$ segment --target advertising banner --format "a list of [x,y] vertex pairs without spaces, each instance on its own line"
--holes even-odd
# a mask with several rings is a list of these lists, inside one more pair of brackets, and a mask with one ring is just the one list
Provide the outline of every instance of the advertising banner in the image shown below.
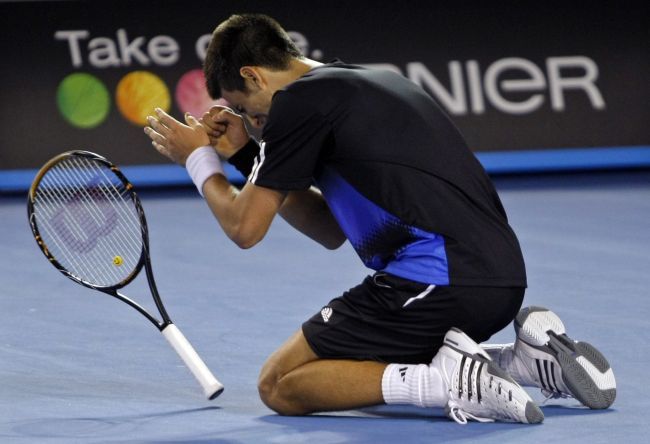
[[[202,61],[214,26],[235,12],[259,12],[271,15],[282,24],[307,57],[326,62],[332,59],[397,71],[425,89],[447,111],[466,137],[471,148],[495,170],[515,170],[526,152],[529,170],[538,165],[579,166],[636,165],[650,165],[650,52],[646,10],[635,1],[624,8],[582,7],[576,3],[531,6],[528,2],[439,2],[257,1],[200,0],[155,2],[95,1],[0,2],[0,45],[2,60],[0,84],[0,184],[8,170],[30,171],[57,153],[77,148],[101,153],[120,165],[160,165],[168,162],[153,150],[142,130],[153,107],[161,107],[179,118],[186,110],[200,116],[213,102],[203,87]],[[509,154],[511,164],[499,164],[499,156]],[[173,171],[157,170],[159,175],[175,177]]]

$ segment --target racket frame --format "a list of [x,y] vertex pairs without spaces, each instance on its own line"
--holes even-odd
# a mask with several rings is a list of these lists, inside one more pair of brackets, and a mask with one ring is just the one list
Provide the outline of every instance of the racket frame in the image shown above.
[[[88,151],[78,150],[73,150],[58,155],[47,162],[38,172],[28,192],[28,218],[35,240],[46,257],[62,274],[79,284],[92,289],[97,290],[116,298],[127,304],[139,312],[161,331],[168,325],[172,323],[160,297],[154,278],[149,253],[149,243],[148,228],[144,211],[139,198],[133,189],[133,186],[119,168],[102,156]],[[137,264],[129,275],[119,283],[109,286],[100,286],[89,282],[73,274],[60,264],[51,253],[42,239],[34,212],[34,207],[36,199],[36,191],[42,179],[52,167],[71,157],[83,157],[101,163],[110,169],[120,180],[129,193],[128,194],[134,205],[141,223],[141,232],[143,243],[143,247]],[[117,291],[126,286],[138,276],[144,266],[147,280],[155,304],[162,318],[161,322],[136,302]]]
[[[143,207],[130,182],[117,166],[105,158],[93,152],[81,150],[75,150],[62,153],[49,160],[38,172],[29,190],[27,210],[31,229],[38,246],[53,266],[68,278],[81,285],[102,292],[120,300],[135,309],[147,319],[161,332],[194,375],[204,389],[204,393],[209,400],[214,399],[223,392],[224,387],[213,375],[191,345],[171,320],[162,302],[154,279],[149,252],[149,242],[148,227]],[[52,255],[40,234],[34,210],[36,199],[36,191],[42,179],[49,170],[59,163],[71,157],[83,157],[100,163],[106,166],[117,176],[124,186],[136,209],[140,222],[143,246],[138,263],[127,277],[117,284],[109,286],[99,286],[80,278],[69,271]],[[162,319],[158,320],[143,307],[130,298],[117,291],[134,280],[141,271],[143,267],[145,271],[148,285],[153,299]]]

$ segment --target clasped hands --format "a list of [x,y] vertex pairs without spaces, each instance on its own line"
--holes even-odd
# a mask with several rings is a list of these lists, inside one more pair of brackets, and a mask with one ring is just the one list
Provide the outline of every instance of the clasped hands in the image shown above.
[[184,166],[188,156],[198,147],[210,145],[214,147],[218,154],[226,159],[230,157],[248,142],[250,137],[242,117],[226,106],[215,105],[198,120],[188,112],[184,115],[185,123],[180,122],[159,108],[155,108],[155,116],[148,116],[148,125],[144,129],[145,134],[152,140],[152,144],[156,150],[176,163]]

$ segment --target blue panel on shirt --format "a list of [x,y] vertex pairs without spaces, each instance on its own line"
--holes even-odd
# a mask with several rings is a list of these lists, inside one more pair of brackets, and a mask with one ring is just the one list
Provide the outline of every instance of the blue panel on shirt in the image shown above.
[[444,240],[441,235],[410,226],[367,199],[332,169],[325,168],[316,180],[333,214],[343,231],[366,266],[372,269],[385,272],[407,279],[428,284],[449,285],[449,272]]

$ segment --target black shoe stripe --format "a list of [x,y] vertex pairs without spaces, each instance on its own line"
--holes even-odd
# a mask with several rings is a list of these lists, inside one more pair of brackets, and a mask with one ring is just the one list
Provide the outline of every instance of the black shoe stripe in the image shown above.
[[548,385],[548,389],[552,391],[556,391],[555,390],[551,384],[551,378],[548,374],[548,361],[546,360],[544,360],[544,373],[546,376],[546,384]]
[[459,375],[459,390],[458,395],[460,399],[462,397],[463,389],[463,376],[465,364],[467,357],[463,356],[460,364]]
[[468,378],[468,400],[471,400],[473,393],[472,384],[473,386],[472,379],[472,375],[474,367],[476,363],[476,361],[471,359],[471,363],[469,367]]
[[480,384],[481,378],[481,374],[483,367],[486,364],[483,362],[480,363],[477,373],[477,398],[479,403],[481,403],[482,399],[481,390],[481,382]]
[[555,374],[554,363],[552,362],[550,363],[551,369],[551,375],[553,380],[553,384],[555,387],[556,391],[560,391],[557,384]]
[[539,377],[541,383],[544,389],[548,389],[544,381],[543,373],[542,372],[539,359],[537,359],[535,360]]
[[[551,368],[550,370],[551,376],[549,377],[547,372],[546,380],[548,381],[548,387],[555,392],[560,392],[560,390],[557,386],[557,382],[555,380],[555,365],[552,361],[544,361],[544,368],[546,368],[546,363],[548,362],[548,363]],[[551,386],[551,379],[553,380],[553,384]]]

